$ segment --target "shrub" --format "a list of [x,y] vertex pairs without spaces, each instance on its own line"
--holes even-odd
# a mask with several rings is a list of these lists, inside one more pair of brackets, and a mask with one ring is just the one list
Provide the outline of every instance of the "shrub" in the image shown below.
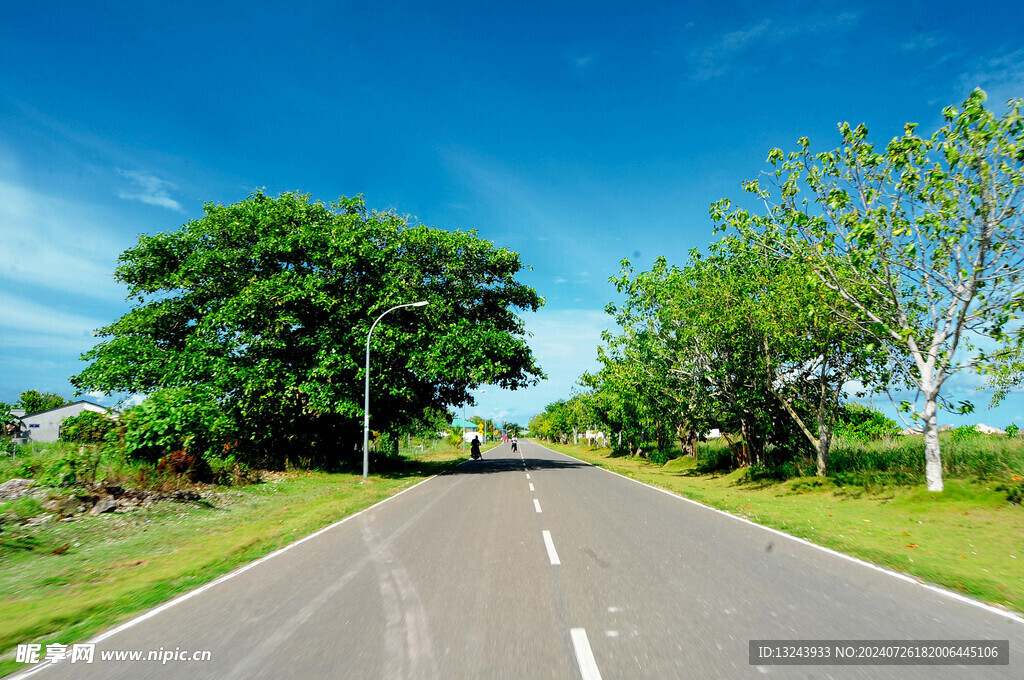
[[237,459],[233,453],[222,457],[210,455],[206,459],[210,469],[211,478],[214,483],[224,485],[233,485],[259,483],[261,479],[259,473]]
[[655,450],[649,455],[649,459],[652,463],[663,466],[674,457],[668,452],[660,450]]
[[962,444],[979,436],[980,434],[975,425],[964,425],[953,430],[951,437],[953,442],[957,444]]
[[51,463],[39,477],[40,483],[45,486],[64,487],[70,487],[79,484],[93,485],[95,482],[102,455],[99,450],[93,447],[82,447],[65,453]]
[[897,423],[880,412],[868,406],[852,402],[841,405],[838,421],[835,428],[835,435],[848,439],[862,442],[878,440],[888,437],[893,437],[899,435],[900,429]]
[[1012,423],[1005,428],[1005,433],[1008,438],[1013,438],[1019,433],[1020,429],[1015,423]]
[[[227,420],[220,405],[206,393],[192,388],[173,388],[163,390],[147,398],[142,404],[123,413],[122,422],[125,427],[125,454],[129,459],[154,463],[173,452],[181,452],[200,457],[221,449],[220,441],[227,426]],[[170,467],[181,467],[176,463],[170,462]]]
[[725,471],[731,470],[734,466],[734,460],[732,451],[724,440],[719,440],[713,443],[709,442],[698,446],[698,462],[696,468],[700,473],[707,473]]
[[95,444],[103,442],[116,428],[116,423],[105,414],[91,411],[84,411],[77,415],[66,418],[62,423],[60,429],[60,441],[85,444]]

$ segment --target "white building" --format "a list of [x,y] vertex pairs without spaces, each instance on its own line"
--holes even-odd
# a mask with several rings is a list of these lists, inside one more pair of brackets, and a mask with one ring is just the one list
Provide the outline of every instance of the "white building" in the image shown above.
[[45,411],[23,416],[21,419],[24,424],[24,430],[28,435],[29,441],[44,442],[56,442],[59,437],[61,424],[66,418],[78,415],[85,411],[116,415],[117,412],[85,400],[80,400],[70,404]]

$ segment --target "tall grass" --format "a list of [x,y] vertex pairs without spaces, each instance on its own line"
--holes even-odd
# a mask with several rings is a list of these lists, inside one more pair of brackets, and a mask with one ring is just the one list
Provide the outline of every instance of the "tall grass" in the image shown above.
[[[855,439],[838,436],[833,440],[828,463],[828,475],[841,484],[853,484],[871,487],[924,483],[925,444],[923,435],[886,437],[878,440]],[[1024,475],[1024,437],[944,432],[939,435],[944,477],[954,479],[975,479],[1004,481]],[[772,469],[757,467],[749,469],[748,476],[751,480],[780,480],[816,474],[815,461],[805,454],[800,454]],[[723,438],[699,443],[697,470],[704,473],[724,472],[733,469],[735,465],[731,451]]]
[[[1024,472],[1024,438],[1009,438],[1004,436],[979,434],[964,438],[947,433],[939,433],[944,475],[953,478],[1001,479]],[[923,435],[911,435],[864,442],[842,438],[835,439],[830,453],[829,468],[832,474],[882,472],[899,473],[923,480],[925,460],[924,456],[925,444]]]

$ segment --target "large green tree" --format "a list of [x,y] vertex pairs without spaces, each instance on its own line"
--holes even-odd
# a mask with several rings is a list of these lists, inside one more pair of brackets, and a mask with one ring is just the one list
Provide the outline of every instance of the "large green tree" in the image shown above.
[[427,409],[439,410],[468,400],[469,391],[484,382],[515,390],[541,377],[516,310],[536,310],[544,300],[514,277],[524,267],[516,253],[478,237],[475,232],[449,231],[412,223],[395,213],[368,210],[360,196],[326,204],[292,192],[273,197],[258,192],[234,205],[206,204],[204,216],[172,232],[141,236],[137,245],[123,253],[114,276],[128,286],[133,309],[97,334],[104,340],[82,357],[91,364],[71,380],[79,390],[145,393],[171,387],[198,387],[211,392],[230,415],[239,448],[279,460],[297,446],[327,462],[351,454],[361,439],[364,351],[369,326],[386,308],[425,299],[428,307],[393,311],[374,330],[371,347],[371,429],[396,434],[421,422]]
[[[732,209],[725,201],[712,208],[716,219],[726,219],[751,239],[784,244],[784,253],[810,263],[820,281],[842,298],[843,304],[828,311],[858,325],[889,350],[894,367],[920,395],[921,403],[907,404],[924,423],[927,487],[935,492],[943,489],[937,415],[939,408],[952,406],[942,397],[946,380],[961,371],[988,373],[998,387],[1005,388],[1019,368],[1022,339],[1016,319],[1024,305],[1024,123],[1021,100],[1012,101],[1000,118],[984,108],[985,94],[976,89],[961,106],[944,109],[945,124],[929,137],[921,137],[911,123],[880,152],[869,142],[866,126],[839,125],[843,145],[829,152],[814,154],[806,137],[795,152],[770,151],[767,181],[745,183],[767,209],[764,214]],[[973,348],[971,338],[990,338],[995,348]]]

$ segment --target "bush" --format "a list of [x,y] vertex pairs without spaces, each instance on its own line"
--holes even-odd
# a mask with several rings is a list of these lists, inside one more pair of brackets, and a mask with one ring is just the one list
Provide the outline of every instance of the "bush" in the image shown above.
[[649,454],[649,459],[652,463],[663,466],[670,460],[676,456],[669,452],[660,450],[656,450]]
[[77,415],[66,418],[62,423],[60,429],[60,441],[84,444],[97,444],[102,442],[116,430],[116,423],[105,414],[91,411],[84,411]]
[[841,405],[838,420],[835,427],[835,435],[851,440],[864,442],[881,440],[886,437],[893,437],[899,435],[900,429],[897,423],[880,412],[868,406],[852,402]]
[[[140,405],[125,412],[122,417],[125,430],[124,440],[126,457],[132,460],[156,463],[169,454],[182,451],[192,456],[201,457],[221,450],[223,435],[228,423],[219,404],[206,393],[190,388],[172,388],[163,390],[149,397]],[[181,467],[177,462],[169,461],[168,466],[172,468]]]
[[210,455],[206,460],[209,466],[212,483],[223,485],[240,485],[257,483],[261,481],[259,473],[253,470],[246,464],[238,460],[233,453],[223,457]]
[[731,470],[734,466],[733,454],[727,443],[723,440],[717,440],[715,443],[709,442],[698,445],[698,460],[696,468],[699,472],[704,473],[727,471]]
[[1012,423],[1005,428],[1005,433],[1008,438],[1013,438],[1019,433],[1020,429],[1015,423]]
[[62,487],[70,487],[79,484],[93,485],[95,482],[102,455],[99,450],[93,447],[83,447],[67,452],[51,463],[39,476],[39,483],[45,486]]
[[964,425],[953,430],[951,437],[953,442],[956,444],[962,444],[976,438],[981,434],[977,429],[975,425]]

